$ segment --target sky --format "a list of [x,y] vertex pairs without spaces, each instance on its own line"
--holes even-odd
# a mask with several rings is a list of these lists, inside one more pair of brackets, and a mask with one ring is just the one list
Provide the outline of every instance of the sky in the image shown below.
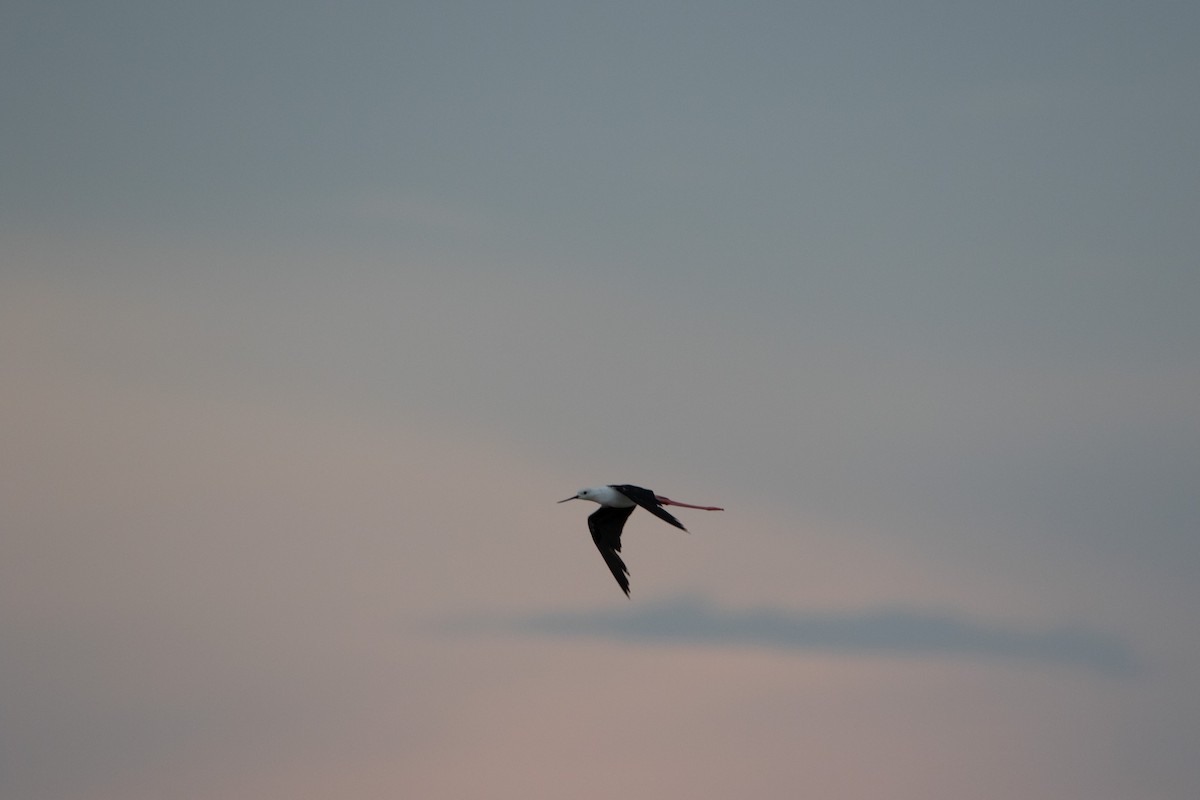
[[[1184,2],[846,3],[495,2],[13,2],[0,36],[0,640],[0,795],[13,800],[631,797],[761,797],[1183,800],[1194,796],[1200,735],[1200,268],[1200,7]],[[623,535],[633,592],[626,600],[589,539],[585,503],[555,503],[581,487],[626,482],[725,512],[678,510],[690,534],[636,511]]]

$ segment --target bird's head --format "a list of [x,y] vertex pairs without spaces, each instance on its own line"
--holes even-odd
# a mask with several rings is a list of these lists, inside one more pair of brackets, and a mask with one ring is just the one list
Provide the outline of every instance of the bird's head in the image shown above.
[[597,498],[598,488],[582,488],[574,495],[558,502],[561,503],[576,499],[588,499],[599,502]]

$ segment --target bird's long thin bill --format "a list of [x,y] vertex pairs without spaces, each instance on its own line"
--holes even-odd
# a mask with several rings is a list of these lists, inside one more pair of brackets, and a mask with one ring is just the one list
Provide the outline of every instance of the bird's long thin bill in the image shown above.
[[558,503],[562,503],[566,502],[570,500],[578,499],[578,497],[576,496],[572,496],[567,498],[563,500],[557,501]]

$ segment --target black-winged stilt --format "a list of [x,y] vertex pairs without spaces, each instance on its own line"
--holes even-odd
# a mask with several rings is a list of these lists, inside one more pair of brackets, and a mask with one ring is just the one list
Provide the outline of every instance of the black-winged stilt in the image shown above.
[[588,516],[588,525],[594,542],[621,588],[628,597],[630,592],[627,567],[619,555],[621,548],[620,538],[625,523],[635,507],[640,506],[679,529],[686,531],[682,523],[664,509],[664,504],[696,509],[719,511],[723,508],[689,504],[671,500],[642,487],[630,485],[609,485],[581,489],[577,494],[557,502],[561,503],[576,499],[590,500],[599,504],[600,508]]

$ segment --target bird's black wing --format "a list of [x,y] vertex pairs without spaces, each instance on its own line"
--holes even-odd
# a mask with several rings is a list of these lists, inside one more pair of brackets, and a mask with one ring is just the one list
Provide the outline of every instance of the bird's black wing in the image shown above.
[[686,531],[684,525],[677,519],[663,508],[652,491],[641,487],[630,485],[610,485],[610,488],[614,489],[649,512],[680,529]]
[[635,507],[617,508],[602,506],[588,517],[589,530],[598,549],[624,593],[628,596],[630,592],[627,567],[618,554],[621,548],[620,538],[624,524]]

